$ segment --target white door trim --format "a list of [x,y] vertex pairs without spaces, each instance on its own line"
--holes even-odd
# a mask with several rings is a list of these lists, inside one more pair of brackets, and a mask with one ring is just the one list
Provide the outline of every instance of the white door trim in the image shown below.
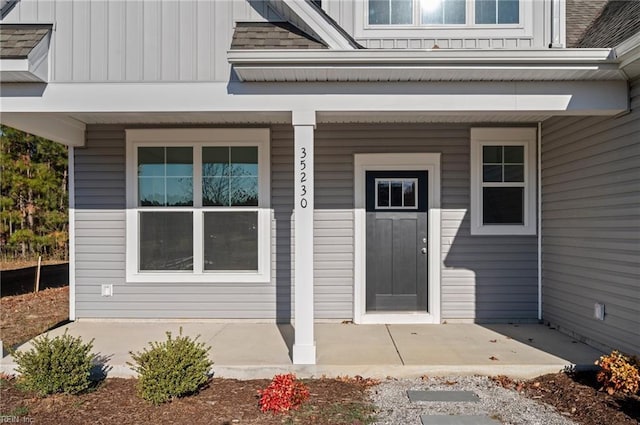
[[[354,260],[354,322],[360,324],[414,324],[429,323],[436,324],[440,323],[440,288],[441,254],[440,159],[441,153],[410,153],[406,154],[354,154],[354,216],[355,222],[354,247],[355,251]],[[365,175],[366,171],[389,171],[422,170],[428,171],[428,284],[428,313],[385,313],[366,314],[366,200]]]

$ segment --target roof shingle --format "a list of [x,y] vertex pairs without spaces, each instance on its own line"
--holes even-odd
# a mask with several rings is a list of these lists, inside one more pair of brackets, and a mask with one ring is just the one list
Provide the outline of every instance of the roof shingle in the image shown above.
[[586,30],[582,36],[577,42],[575,47],[604,48],[609,48],[614,47],[635,34],[640,31],[640,1],[636,0],[614,0],[608,2],[600,14]]
[[326,49],[327,46],[289,23],[283,22],[238,22],[236,26],[232,40],[231,47],[232,50],[270,49]]
[[49,31],[49,27],[35,26],[23,27],[9,26],[2,25],[0,28],[0,59],[21,59],[26,58],[30,52],[46,35]]

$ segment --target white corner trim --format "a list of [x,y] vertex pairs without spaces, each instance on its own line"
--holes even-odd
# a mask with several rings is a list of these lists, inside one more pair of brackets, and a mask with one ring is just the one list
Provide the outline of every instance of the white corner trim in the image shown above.
[[[471,128],[471,160],[470,167],[471,175],[470,182],[471,202],[470,206],[471,226],[470,231],[472,235],[535,235],[537,226],[536,219],[536,128],[526,128]],[[482,225],[482,145],[513,145],[524,146],[525,159],[524,206],[524,225]]]
[[320,15],[306,0],[283,0],[287,7],[308,25],[328,45],[330,49],[353,50],[354,48],[346,37],[337,29],[328,23],[325,18]]
[[[266,128],[222,128],[204,129],[126,129],[126,198],[127,202],[126,219],[126,281],[145,283],[174,283],[178,282],[201,283],[267,283],[271,281],[271,234],[272,212],[270,205],[270,130]],[[201,201],[194,190],[194,208],[163,208],[163,211],[194,211],[194,272],[138,272],[138,217],[136,172],[137,168],[137,146],[191,146],[198,147],[215,145],[238,146],[257,146],[259,150],[259,205],[254,208],[225,208],[224,211],[257,211],[259,227],[258,238],[258,272],[202,272],[202,260],[198,257],[202,255],[202,244],[197,241],[203,237],[196,230],[201,229],[202,215]],[[199,172],[194,165],[194,187],[199,187]],[[199,158],[199,150],[194,148],[194,158]]]
[[74,146],[68,148],[68,198],[69,207],[68,214],[69,230],[68,234],[69,242],[69,261],[68,265],[69,295],[69,320],[73,321],[76,320],[76,267],[75,220],[75,163]]
[[[440,323],[441,317],[440,295],[441,291],[441,269],[442,265],[441,250],[441,153],[410,153],[392,154],[354,154],[354,218],[355,222],[354,245],[354,322],[360,324],[373,324],[386,323],[399,324]],[[366,171],[383,171],[386,170],[424,170],[428,172],[428,313],[387,314],[366,314],[366,204],[365,177]]]

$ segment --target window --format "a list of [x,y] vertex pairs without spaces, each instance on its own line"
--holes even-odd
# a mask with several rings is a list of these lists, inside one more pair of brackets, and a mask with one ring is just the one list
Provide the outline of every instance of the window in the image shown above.
[[375,178],[375,184],[376,188],[375,193],[375,201],[376,209],[401,209],[418,210],[418,191],[417,187],[418,183],[418,179],[383,179]]
[[439,25],[504,25],[520,23],[520,0],[368,0],[368,24],[373,26],[378,25],[420,25],[424,26]]
[[535,234],[535,150],[536,130],[529,128],[472,128],[471,133],[471,234],[523,234]]
[[270,280],[269,133],[266,129],[169,129],[165,130],[127,130],[127,280],[137,282],[265,282]]

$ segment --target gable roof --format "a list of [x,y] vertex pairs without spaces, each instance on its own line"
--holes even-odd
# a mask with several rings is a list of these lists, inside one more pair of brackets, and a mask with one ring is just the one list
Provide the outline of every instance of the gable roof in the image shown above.
[[640,31],[640,1],[626,1],[609,1],[591,25],[587,28],[579,41],[577,42],[576,47],[602,48],[608,48],[616,46]]
[[1,24],[0,29],[0,82],[35,82],[39,83],[48,81],[48,62],[49,42],[51,30],[51,25],[13,25]]
[[254,49],[327,49],[326,45],[288,22],[238,22],[235,29],[231,44],[231,50]]

